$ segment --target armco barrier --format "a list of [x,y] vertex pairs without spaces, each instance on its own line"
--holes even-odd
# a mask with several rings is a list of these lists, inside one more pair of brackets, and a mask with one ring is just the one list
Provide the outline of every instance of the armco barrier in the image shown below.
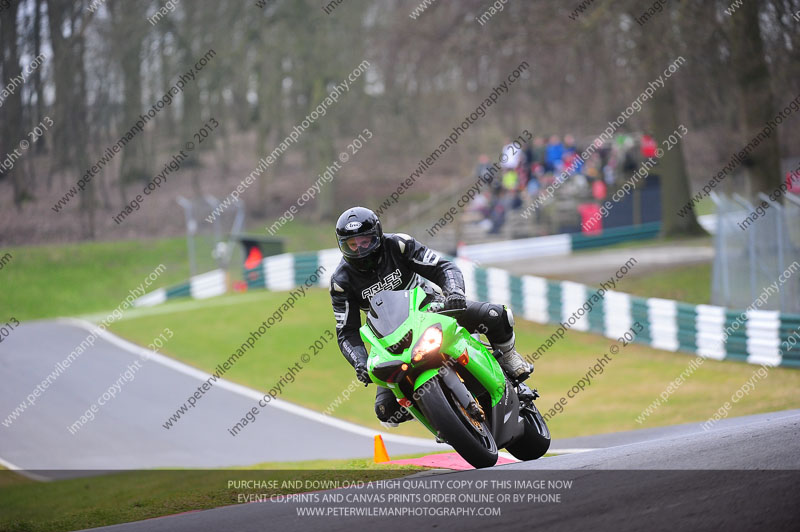
[[[638,321],[644,329],[635,336],[634,341],[667,351],[691,353],[718,360],[733,360],[751,363],[800,368],[800,344],[788,344],[790,338],[800,338],[800,315],[781,314],[775,311],[747,311],[745,320],[738,320],[742,312],[709,305],[694,305],[658,298],[643,298],[616,291],[607,291],[602,299],[572,325],[570,329],[594,332],[617,340]],[[511,308],[516,316],[538,323],[555,325],[564,322],[596,292],[595,288],[568,281],[555,281],[533,276],[516,276],[498,268],[484,268],[458,257],[455,261],[464,274],[467,298],[505,304]],[[300,284],[321,266],[326,268],[317,285],[327,288],[332,274],[342,258],[337,248],[316,252],[270,256],[262,260],[259,266],[243,271],[249,288],[266,288],[272,290],[288,290]],[[209,297],[219,291],[220,273],[210,272],[194,279],[192,286],[185,285],[184,291]],[[168,299],[170,291],[162,289],[139,298],[153,305]],[[523,346],[522,355],[528,354]]]

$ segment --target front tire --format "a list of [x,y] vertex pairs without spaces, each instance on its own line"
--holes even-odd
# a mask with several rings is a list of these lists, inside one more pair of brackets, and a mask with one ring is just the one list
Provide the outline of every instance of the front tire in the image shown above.
[[519,460],[525,461],[538,459],[546,453],[549,448],[551,442],[551,438],[549,430],[543,418],[536,407],[531,403],[530,407],[523,407],[520,411],[520,415],[524,421],[524,433],[511,444],[505,447],[509,453]]
[[417,393],[419,397],[416,402],[423,414],[434,428],[438,431],[438,437],[449,444],[469,463],[476,468],[490,467],[496,464],[498,456],[498,451],[496,443],[485,421],[479,421],[471,417],[460,405],[450,390],[442,387],[439,377],[435,377],[421,386]]

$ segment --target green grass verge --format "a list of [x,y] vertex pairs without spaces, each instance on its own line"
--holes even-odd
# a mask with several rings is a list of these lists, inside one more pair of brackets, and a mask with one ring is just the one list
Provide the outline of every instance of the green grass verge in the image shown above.
[[[303,220],[295,219],[294,221],[284,226],[274,236],[285,239],[285,248],[287,252],[297,252],[312,251],[333,248],[337,246],[333,222],[325,224],[313,223]],[[264,227],[253,228],[257,234],[267,234]]]
[[[711,298],[712,268],[711,263],[697,265],[679,266],[646,273],[640,276],[635,269],[617,284],[616,290],[643,297],[654,297],[672,299],[693,304],[710,304]],[[594,254],[603,254],[616,249],[628,249],[633,250],[660,247],[679,246],[683,247],[702,246],[713,246],[713,239],[710,235],[702,237],[675,237],[623,242],[609,246],[575,251],[575,255],[590,256]],[[557,279],[559,275],[547,275],[548,278]]]
[[619,281],[616,290],[644,297],[655,297],[675,300],[692,304],[709,304],[711,300],[712,264],[699,264],[701,265],[684,266],[651,273],[642,277],[629,276]]
[[167,267],[150,289],[183,281],[189,277],[185,241],[178,239],[163,240],[84,243],[53,246],[35,246],[9,249],[14,258],[2,270],[3,289],[0,293],[0,306],[19,320],[60,316],[70,316],[82,313],[105,311],[116,308],[132,289],[136,288],[160,263]]
[[[4,266],[0,275],[3,285],[0,295],[0,308],[8,309],[10,315],[22,320],[93,313],[114,309],[161,263],[167,268],[147,291],[184,282],[190,277],[186,238],[171,238],[154,240],[134,240],[9,248],[2,250],[2,256],[7,252],[13,256]],[[333,231],[320,231],[318,227],[301,221],[286,226],[278,236],[285,239],[285,250],[293,252],[336,247]],[[199,242],[197,272],[205,272],[216,268],[215,262]],[[241,251],[237,249],[233,258],[233,264],[242,264]],[[232,278],[241,278],[240,268],[232,268]]]
[[[749,364],[708,360],[659,408],[640,424],[635,420],[687,366],[693,358],[685,354],[664,352],[642,345],[630,344],[606,366],[604,373],[593,378],[590,386],[569,401],[568,406],[549,423],[554,438],[560,438],[706,420],[759,368]],[[175,333],[162,352],[208,372],[227,358],[273,310],[285,300],[286,293],[263,292],[242,299],[239,305],[216,306],[213,302],[199,303],[193,309],[123,320],[112,325],[113,331],[145,346],[167,326]],[[313,354],[308,346],[334,327],[327,291],[315,289],[249,350],[224,377],[264,392],[270,389],[304,353]],[[598,335],[571,331],[536,362],[536,371],[530,380],[543,396],[537,401],[543,411],[554,404],[608,351],[611,340]],[[329,340],[322,349],[283,390],[280,397],[318,411],[324,411],[354,379],[353,371],[339,352],[335,342]],[[736,404],[729,415],[736,416],[800,407],[800,371],[776,367],[770,371],[769,379]],[[334,416],[380,430],[373,409],[375,387],[354,386],[350,398],[333,411]],[[516,325],[518,350],[523,354],[533,352],[556,327],[519,321]],[[416,422],[402,424],[397,431],[403,434],[430,437],[429,433]],[[163,417],[165,421],[178,405],[164,405]],[[201,415],[202,401],[186,415]],[[232,412],[230,424],[236,424],[238,414]]]
[[709,235],[707,236],[699,236],[687,237],[683,236],[675,237],[661,237],[638,240],[630,240],[616,243],[607,246],[574,250],[572,254],[579,255],[587,255],[604,253],[610,250],[623,249],[644,249],[653,247],[674,246],[709,246],[713,245],[713,237]]
[[35,483],[35,481],[9,470],[1,465],[0,468],[0,489],[8,487]]
[[[160,470],[127,472],[98,476],[41,483],[18,479],[18,475],[10,471],[0,471],[0,532],[38,532],[78,530],[140,520],[194,510],[200,510],[245,502],[239,499],[239,494],[285,494],[313,490],[302,487],[308,481],[350,482],[376,480],[401,477],[425,469],[417,466],[384,466],[362,459],[358,460],[321,460],[291,463],[267,463],[251,466],[244,470]],[[237,489],[229,486],[228,481],[249,480],[278,481],[277,489]],[[282,486],[283,481],[301,481],[300,488],[290,484]]]
[[716,207],[713,201],[710,197],[705,197],[702,199],[693,206],[694,211],[697,217],[698,216],[716,213]]

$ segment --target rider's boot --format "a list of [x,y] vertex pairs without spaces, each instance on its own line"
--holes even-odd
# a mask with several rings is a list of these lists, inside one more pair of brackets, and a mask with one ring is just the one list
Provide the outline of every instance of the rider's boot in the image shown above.
[[511,338],[506,342],[495,344],[493,347],[497,350],[501,351],[502,355],[498,356],[498,361],[506,374],[511,378],[517,382],[522,382],[527,379],[534,369],[532,364],[527,363],[515,349],[515,335],[513,332]]

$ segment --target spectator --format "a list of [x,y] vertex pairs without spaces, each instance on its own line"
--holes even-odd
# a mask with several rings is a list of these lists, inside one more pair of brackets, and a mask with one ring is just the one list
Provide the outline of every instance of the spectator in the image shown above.
[[554,173],[560,172],[563,165],[563,160],[564,148],[558,136],[556,135],[551,136],[548,144],[546,148],[545,165],[545,170]]
[[633,147],[625,150],[624,155],[622,168],[623,174],[628,175],[636,171],[639,164],[636,155],[636,151]]
[[613,166],[610,164],[606,164],[603,168],[604,181],[605,181],[607,185],[612,186],[615,182],[615,174]]
[[786,179],[786,184],[788,192],[800,195],[800,164],[794,170],[790,170],[787,174]]
[[564,167],[569,171],[570,175],[576,175],[582,173],[585,161],[580,157],[573,135],[566,135],[564,138],[564,153],[563,157],[564,163]]
[[533,173],[530,178],[527,184],[527,193],[530,198],[534,198],[538,195],[540,188],[540,184],[536,173]]
[[474,178],[478,179],[482,176],[486,175],[491,167],[491,163],[489,157],[485,154],[480,154],[479,157],[478,163],[475,169]]
[[516,169],[520,164],[522,157],[522,150],[521,150],[512,144],[510,139],[506,139],[506,143],[503,149],[501,160],[501,166],[506,169]]
[[606,198],[607,194],[607,186],[602,180],[598,179],[592,179],[591,187],[592,195],[597,202],[602,202]]
[[523,188],[527,185],[531,178],[532,169],[534,161],[533,149],[531,144],[528,140],[523,147],[521,166],[519,170],[521,181],[521,187]]
[[483,219],[489,218],[491,211],[490,212],[491,192],[485,190],[480,194],[471,202],[469,203],[467,208],[468,212],[475,212],[480,214]]
[[491,208],[490,217],[491,227],[488,233],[491,234],[497,234],[505,223],[506,213],[506,195],[507,193],[503,188],[495,198]]
[[502,184],[504,189],[508,191],[512,191],[517,190],[519,183],[519,177],[517,171],[514,169],[509,169],[503,174],[502,179]]
[[641,143],[641,154],[644,160],[657,156],[656,155],[657,144],[652,136],[646,134],[642,136]]
[[564,151],[570,154],[574,154],[578,151],[576,146],[574,137],[570,134],[566,134],[564,138]]
[[600,154],[594,152],[585,163],[584,167],[584,171],[585,175],[591,179],[600,179],[601,175],[601,171],[602,165]]
[[596,151],[599,155],[600,161],[599,167],[604,168],[608,165],[612,155],[612,151],[610,146],[597,139],[595,142]]
[[533,155],[533,162],[543,166],[545,162],[546,156],[546,152],[545,141],[543,137],[539,136],[534,138],[532,151]]

